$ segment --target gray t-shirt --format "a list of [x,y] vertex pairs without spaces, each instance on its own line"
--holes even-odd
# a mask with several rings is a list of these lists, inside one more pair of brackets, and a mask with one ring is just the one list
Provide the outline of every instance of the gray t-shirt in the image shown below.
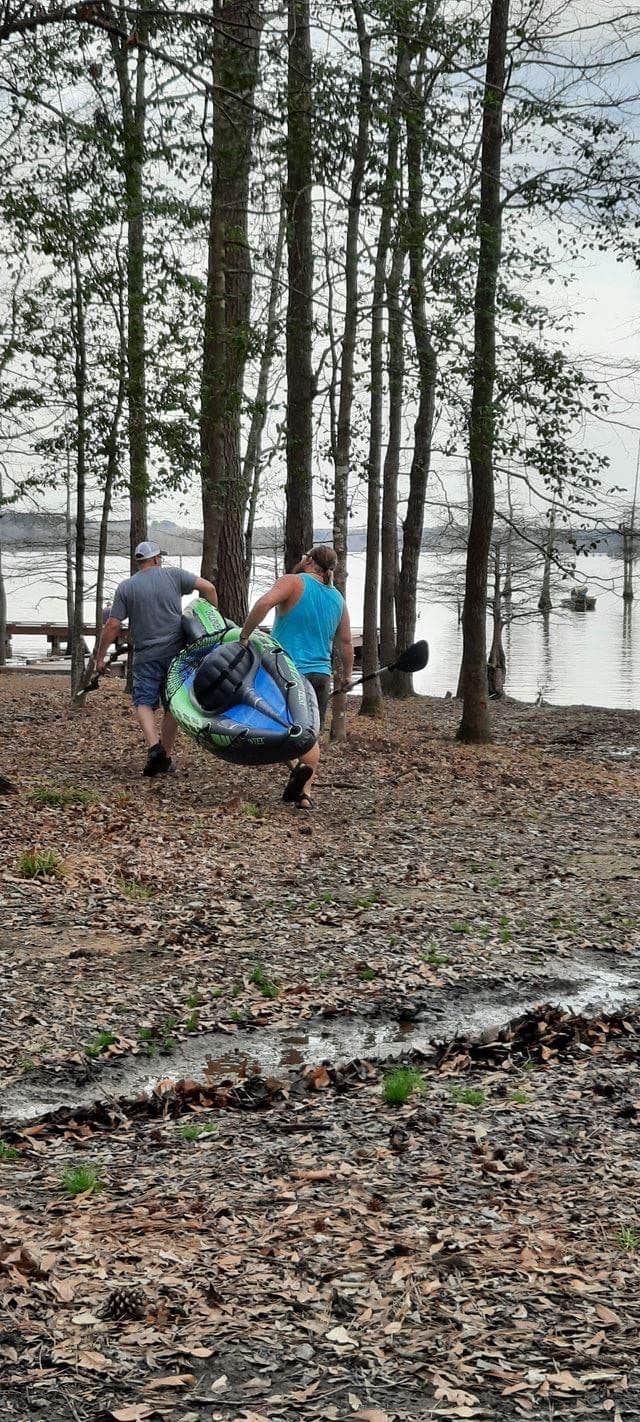
[[134,646],[134,660],[137,664],[173,658],[182,648],[181,618],[182,614],[182,595],[193,592],[197,580],[196,575],[175,567],[153,566],[137,573],[120,583],[116,591],[111,609],[111,616],[121,622],[128,619],[130,636]]

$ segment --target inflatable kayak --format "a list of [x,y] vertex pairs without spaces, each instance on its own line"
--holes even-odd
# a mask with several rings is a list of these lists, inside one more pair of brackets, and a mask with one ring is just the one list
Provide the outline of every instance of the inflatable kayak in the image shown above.
[[205,749],[226,760],[242,765],[260,765],[295,759],[310,750],[319,736],[319,713],[314,691],[281,647],[267,633],[255,632],[248,646],[239,645],[239,629],[205,601],[199,599],[186,612],[182,623],[187,645],[170,665],[165,688],[166,704],[180,726]]

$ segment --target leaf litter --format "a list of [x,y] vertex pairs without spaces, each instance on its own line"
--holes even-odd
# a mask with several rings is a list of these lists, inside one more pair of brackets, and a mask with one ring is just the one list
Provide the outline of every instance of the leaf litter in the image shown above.
[[[111,688],[79,718],[66,715],[61,686],[5,677],[0,698],[40,722],[14,721],[6,762],[18,787],[3,841],[2,963],[6,1005],[0,1047],[3,1077],[27,1082],[36,1073],[108,1071],[108,1061],[140,1053],[156,1054],[168,1079],[147,1102],[112,1101],[3,1133],[20,1158],[1,1164],[0,1279],[5,1416],[116,1422],[330,1418],[385,1422],[404,1418],[639,1417],[638,1023],[634,1012],[574,1016],[544,1006],[485,1042],[460,1035],[417,1062],[426,1090],[399,1107],[383,1103],[384,1063],[301,1063],[274,1081],[171,1083],[172,1044],[191,1033],[247,1023],[294,1024],[318,1013],[381,1012],[458,987],[508,989],[552,955],[574,959],[582,950],[631,960],[638,944],[638,772],[609,762],[608,748],[638,736],[629,714],[500,707],[496,745],[469,752],[451,741],[457,708],[432,701],[395,709],[389,724],[352,720],[350,743],[325,755],[311,836],[279,802],[281,771],[248,777],[180,745],[180,771],[172,781],[140,790],[134,737],[122,700]],[[18,857],[31,847],[58,851],[66,871],[52,883],[20,880]],[[34,807],[26,795],[45,782],[92,792],[86,803]],[[100,1175],[102,1191],[69,1198],[59,1184],[66,1170],[88,1165]],[[257,964],[278,987],[278,998],[265,999],[254,979]],[[110,1298],[136,1299],[134,1315],[110,1316]],[[97,1069],[83,1047],[113,1036]],[[184,1122],[218,1126],[188,1142],[179,1133]],[[450,1091],[452,1077],[473,1088],[474,1106]],[[101,748],[122,744],[122,764]]]

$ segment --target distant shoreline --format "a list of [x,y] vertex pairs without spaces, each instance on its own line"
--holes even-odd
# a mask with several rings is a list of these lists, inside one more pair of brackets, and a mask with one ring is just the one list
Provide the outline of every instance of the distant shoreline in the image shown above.
[[[6,507],[0,516],[0,542],[5,551],[19,551],[64,550],[67,539],[66,520],[63,514],[23,513]],[[202,529],[179,526],[169,520],[150,522],[148,536],[158,542],[168,556],[200,557],[202,550]],[[558,541],[558,548],[582,552],[589,550],[615,557],[622,553],[622,540],[617,530],[604,530],[596,535],[590,530],[566,530]],[[271,556],[282,548],[282,529],[268,526],[255,529],[253,541],[254,555]],[[114,520],[109,523],[107,553],[111,556],[129,557],[129,524],[123,520]],[[450,532],[439,528],[425,528],[422,540],[423,552],[440,546],[443,553],[452,552]],[[366,530],[362,526],[349,529],[348,546],[350,552],[364,552],[366,545]],[[86,549],[89,554],[97,554],[99,543],[99,524],[97,520],[88,520],[86,527]],[[318,542],[331,542],[332,530],[326,526],[314,529],[314,539]],[[399,528],[399,543],[403,533]]]

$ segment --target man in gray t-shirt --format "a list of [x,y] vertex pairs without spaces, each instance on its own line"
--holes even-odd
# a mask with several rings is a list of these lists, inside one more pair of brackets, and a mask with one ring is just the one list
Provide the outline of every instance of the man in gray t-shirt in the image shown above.
[[161,566],[161,551],[157,544],[145,541],[134,552],[138,571],[118,585],[108,619],[103,628],[97,655],[97,671],[105,671],[106,653],[121,631],[122,623],[128,620],[130,637],[133,647],[133,703],[148,746],[148,755],[143,774],[151,776],[168,771],[178,726],[171,714],[165,709],[159,738],[154,712],[160,703],[168,667],[182,647],[182,596],[196,590],[214,606],[218,606],[214,584],[178,568]]

